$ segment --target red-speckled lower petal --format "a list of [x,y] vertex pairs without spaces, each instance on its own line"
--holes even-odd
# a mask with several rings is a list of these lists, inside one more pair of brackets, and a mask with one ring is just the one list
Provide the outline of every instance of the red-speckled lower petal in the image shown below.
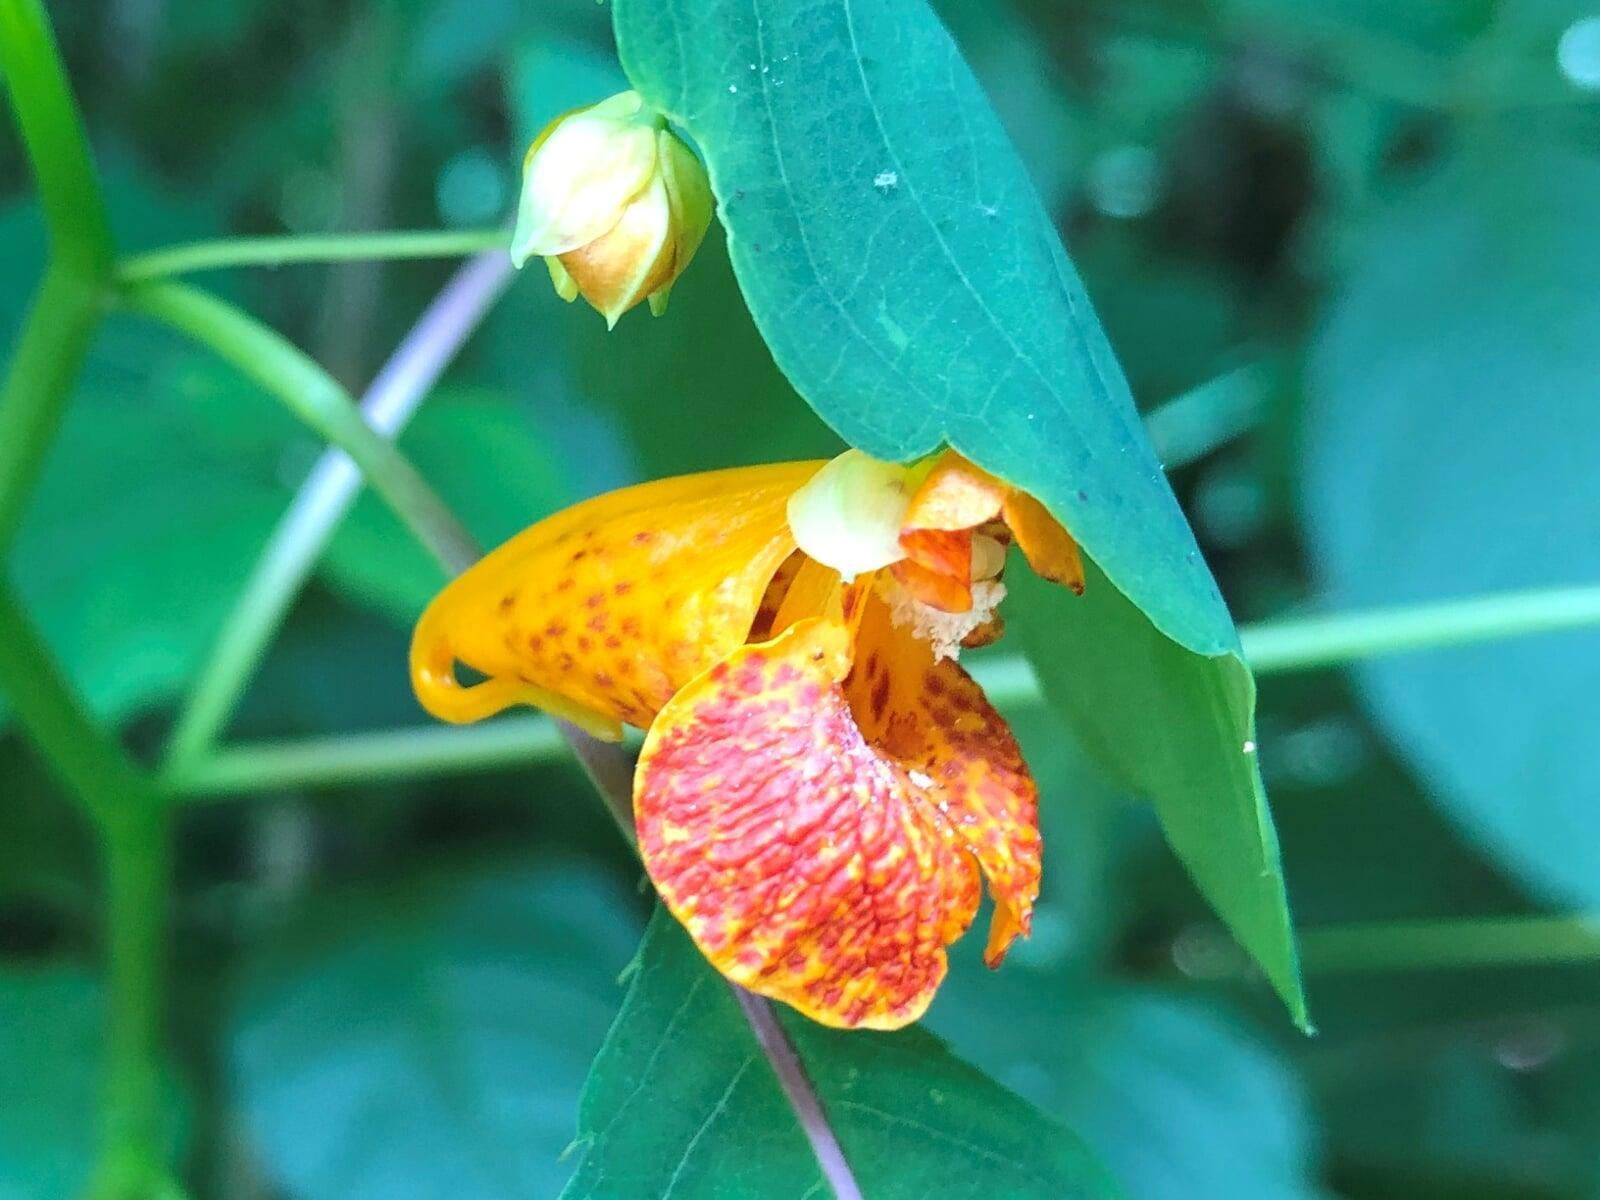
[[887,606],[875,592],[868,601],[857,639],[854,668],[844,687],[861,732],[882,756],[900,765],[922,803],[936,810],[977,858],[997,905],[985,960],[997,967],[1014,937],[1028,934],[1041,873],[1041,840],[1037,823],[1037,790],[1010,729],[968,674],[952,658],[936,662],[928,643],[894,625]]
[[924,1012],[947,968],[945,946],[966,930],[977,908],[980,881],[970,853],[895,762],[880,755],[863,737],[838,681],[850,668],[849,634],[838,622],[809,618],[767,643],[744,647],[681,690],[661,712],[647,737],[635,778],[635,805],[641,853],[661,896],[718,970],[750,990],[788,1003],[819,1022],[840,1027],[898,1028]]

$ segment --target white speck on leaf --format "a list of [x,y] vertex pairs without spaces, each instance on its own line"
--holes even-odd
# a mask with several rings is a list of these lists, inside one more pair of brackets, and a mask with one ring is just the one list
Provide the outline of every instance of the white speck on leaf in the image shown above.
[[738,89],[736,84],[730,84],[727,91],[731,94],[737,94]]
[[885,193],[898,187],[898,174],[893,171],[884,171],[877,174],[873,180],[873,186],[881,192]]
[[1256,752],[1257,748],[1256,742],[1252,740],[1248,740],[1243,743],[1242,750],[1244,754],[1252,754]]

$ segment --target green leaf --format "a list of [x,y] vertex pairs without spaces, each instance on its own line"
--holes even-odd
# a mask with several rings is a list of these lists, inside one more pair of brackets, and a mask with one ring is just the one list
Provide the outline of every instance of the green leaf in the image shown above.
[[[576,497],[569,470],[556,456],[524,410],[496,393],[447,389],[429,399],[400,439],[400,447],[424,477],[433,482],[450,508],[487,547],[497,545]],[[447,580],[437,562],[412,539],[391,512],[373,495],[365,491],[330,544],[322,569],[324,576],[355,598],[408,626]]]
[[68,970],[23,971],[12,968],[0,973],[0,1090],[0,1200],[67,1200],[78,1195],[87,1181],[97,1142],[97,1114],[101,1097],[100,1065],[103,1018],[99,990],[87,976]]
[[[1589,207],[1600,170],[1587,156],[1496,142],[1472,147],[1459,161],[1393,205],[1369,236],[1312,352],[1306,431],[1305,518],[1329,605],[1341,608],[1416,602],[1528,587],[1578,583],[1600,577],[1600,479],[1594,465],[1600,410],[1590,399],[1600,364],[1600,244]],[[1373,661],[1355,672],[1362,697],[1407,760],[1455,819],[1510,870],[1551,898],[1584,906],[1600,904],[1594,847],[1600,843],[1600,759],[1593,750],[1597,711],[1593,681],[1600,634],[1577,631]]]
[[231,1054],[235,1087],[247,1129],[269,1174],[300,1200],[407,1200],[424,1197],[481,1200],[554,1195],[571,1170],[559,1157],[571,1140],[579,1084],[617,1006],[616,978],[636,935],[633,899],[588,869],[546,867],[509,871],[418,889],[344,898],[308,912],[248,972]]
[[[708,1197],[823,1197],[829,1193],[806,1138],[732,993],[670,916],[659,910],[644,938],[625,1003],[585,1086],[579,1124],[585,1157],[563,1200],[673,1195],[680,1200]],[[1071,1134],[950,1053],[939,1040],[915,1028],[889,1034],[829,1030],[786,1012],[779,1017],[809,1076],[864,1194],[878,1200],[1005,1196],[1013,1200],[1112,1197],[1118,1193]]]
[[1300,995],[1292,929],[1284,895],[1278,844],[1263,788],[1253,739],[1254,680],[1240,659],[1227,655],[1198,670],[1195,657],[1160,635],[1090,563],[1086,591],[1071,619],[1059,619],[1055,589],[1024,571],[1008,573],[1019,629],[1048,699],[1072,720],[1085,744],[1120,784],[1152,801],[1171,845],[1242,945],[1255,956],[1303,1024],[1307,1018]]
[[[1063,681],[1054,652],[1041,660],[1046,686],[1136,788],[1156,801],[1173,844],[1204,891],[1304,1024],[1305,1010],[1271,822],[1251,759],[1253,691],[1231,620],[1141,427],[1120,367],[1049,219],[998,120],[949,37],[922,0],[711,0],[693,5],[616,0],[614,16],[622,61],[637,90],[691,133],[707,157],[737,279],[772,355],[798,391],[846,440],[879,457],[905,460],[948,444],[1040,499],[1068,527],[1100,569],[1090,604],[1060,602],[1056,645],[1096,647]],[[1157,740],[1152,712],[1177,735]]]
[[972,970],[955,970],[933,1010],[931,1023],[961,1053],[1075,1131],[1138,1200],[1311,1200],[1318,1195],[1312,1121],[1307,1100],[1288,1068],[1251,1030],[1198,1002],[1152,989],[1113,987],[1064,970],[1046,974],[1019,964],[988,978],[975,961]]

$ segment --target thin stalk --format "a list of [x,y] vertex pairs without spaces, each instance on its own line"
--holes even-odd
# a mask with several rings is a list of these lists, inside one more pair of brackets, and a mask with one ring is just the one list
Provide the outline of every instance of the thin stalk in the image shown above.
[[1304,929],[1300,936],[1303,966],[1309,971],[1324,973],[1577,963],[1600,961],[1600,914],[1575,914],[1364,923]]
[[348,392],[294,344],[242,311],[202,291],[181,284],[158,282],[131,287],[121,294],[127,309],[167,324],[207,346],[278,397],[296,415],[323,438],[348,453],[372,487],[425,547],[441,559],[458,565],[476,560],[477,550],[470,537],[405,457],[366,424]]
[[1159,461],[1170,471],[1203,457],[1257,426],[1264,416],[1273,379],[1267,364],[1256,362],[1231,370],[1151,409],[1143,420]]
[[[107,862],[108,1019],[104,1142],[90,1194],[107,1198],[177,1196],[163,1157],[161,1089],[164,931],[169,885],[170,829],[150,782],[111,734],[96,724],[82,706],[23,610],[9,579],[0,573],[0,682],[25,733],[98,826]],[[49,241],[49,262],[19,336],[0,397],[0,558],[9,547],[60,421],[95,327],[104,309],[114,250],[106,209],[81,119],[41,0],[0,0],[0,63],[39,190]]]
[[1600,625],[1600,584],[1494,593],[1447,601],[1320,616],[1280,619],[1245,627],[1241,632],[1246,661],[1260,675],[1336,666],[1358,660]]
[[[1340,666],[1367,659],[1503,640],[1509,638],[1600,626],[1600,584],[1570,587],[1495,593],[1425,604],[1371,609],[1339,614],[1274,619],[1246,626],[1240,631],[1246,661],[1258,676]],[[1039,697],[1038,684],[1030,664],[1020,656],[1000,655],[973,660],[972,672],[992,701],[1001,708],[1024,704]]]
[[5,692],[24,731],[68,789],[105,832],[115,831],[122,811],[141,802],[149,793],[148,781],[131,757],[82,707],[23,608],[8,577],[0,576],[0,690]]
[[729,986],[768,1060],[812,1150],[824,1179],[828,1184],[836,1200],[862,1200],[863,1193],[802,1060],[779,1021],[776,1010],[771,1002],[730,982]]
[[[347,451],[332,447],[322,455],[271,536],[179,716],[168,750],[168,763],[191,762],[217,739],[304,583],[363,486],[362,474]],[[415,324],[374,379],[361,401],[361,415],[377,439],[392,440],[403,430],[435,383],[508,283],[511,267],[504,254],[483,254],[459,270]],[[439,548],[459,566],[477,556],[463,531]]]
[[290,264],[392,260],[456,258],[509,248],[510,232],[502,229],[478,230],[396,231],[310,236],[276,236],[211,240],[165,247],[125,257],[116,268],[117,280],[125,286],[197,272],[243,266],[278,267]]
[[21,327],[0,391],[0,558],[15,536],[70,397],[71,390],[103,310],[103,292],[79,271],[52,266],[41,279]]
[[79,111],[70,89],[58,48],[41,0],[0,0],[0,72],[4,77],[41,198],[53,262],[92,281],[108,278],[114,253],[103,197]]
[[205,802],[257,791],[373,784],[393,780],[416,780],[471,771],[485,771],[558,760],[566,750],[562,736],[550,719],[529,716],[504,718],[469,727],[432,726],[229,746],[212,751],[190,763],[174,766],[160,778],[164,793],[176,799]]

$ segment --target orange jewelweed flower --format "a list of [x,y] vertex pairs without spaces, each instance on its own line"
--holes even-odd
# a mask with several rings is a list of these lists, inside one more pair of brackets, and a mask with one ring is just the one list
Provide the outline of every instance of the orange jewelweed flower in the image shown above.
[[[605,738],[619,738],[623,723],[647,728],[633,792],[641,857],[663,900],[714,965],[731,980],[835,1027],[898,1028],[922,1015],[947,970],[946,948],[973,922],[985,877],[996,906],[984,958],[997,967],[1015,936],[1027,934],[1041,874],[1036,788],[1011,732],[955,657],[999,636],[1005,548],[1013,539],[1039,574],[1082,589],[1076,544],[1039,503],[949,451],[907,468],[851,451],[833,460],[726,470],[648,483],[589,500],[530,527],[445,588],[419,620],[411,650],[412,681],[423,707],[445,721],[473,721],[517,704],[533,704]],[[469,686],[456,678],[459,662],[485,677]]]

